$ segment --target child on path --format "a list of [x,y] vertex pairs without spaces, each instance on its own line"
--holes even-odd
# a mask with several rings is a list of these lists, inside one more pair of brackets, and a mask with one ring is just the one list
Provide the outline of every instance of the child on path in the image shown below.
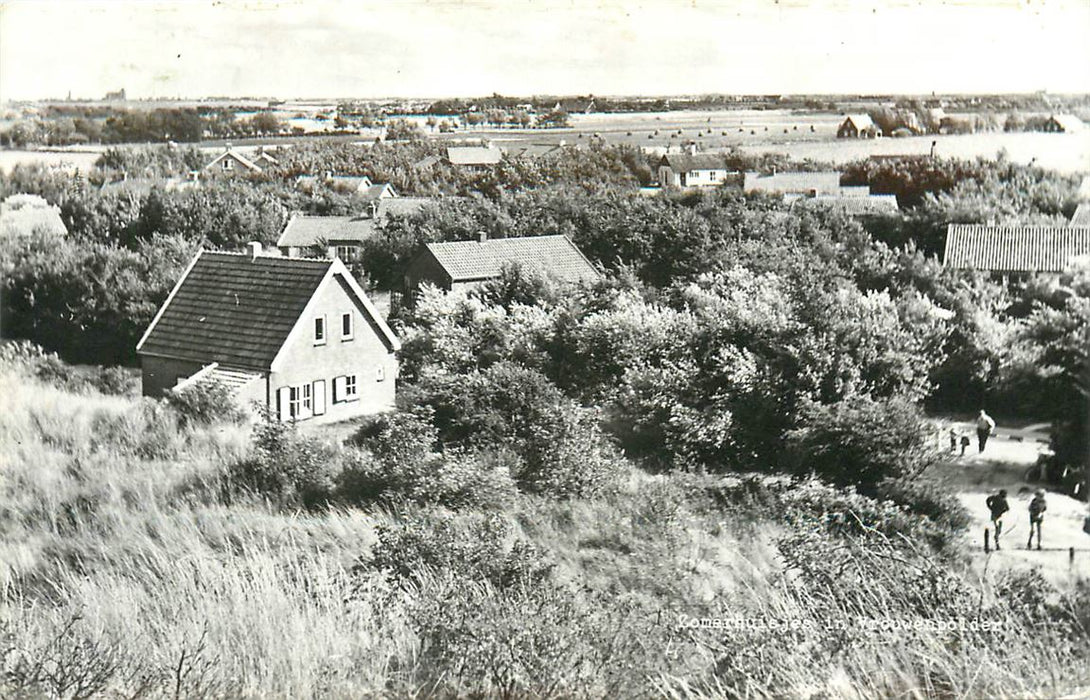
[[1007,501],[1007,491],[1002,489],[996,494],[987,497],[986,504],[989,509],[991,519],[994,529],[994,541],[996,550],[1000,550],[1000,537],[1002,529],[1002,519],[1005,513],[1009,511],[1009,505]]
[[1045,491],[1038,489],[1035,494],[1029,505],[1030,527],[1029,539],[1027,543],[1027,549],[1031,549],[1033,540],[1034,531],[1036,528],[1037,540],[1037,550],[1041,550],[1041,527],[1043,519],[1043,515],[1047,508],[1045,500]]

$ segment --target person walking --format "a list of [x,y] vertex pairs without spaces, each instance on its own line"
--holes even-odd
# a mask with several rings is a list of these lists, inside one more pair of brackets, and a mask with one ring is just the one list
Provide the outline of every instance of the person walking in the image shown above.
[[990,496],[986,499],[986,504],[989,509],[991,520],[994,530],[994,542],[996,551],[1000,549],[1000,537],[1002,530],[1004,514],[1009,511],[1009,505],[1007,501],[1007,491],[1001,488],[998,493]]
[[976,423],[978,439],[978,446],[980,454],[984,451],[988,438],[992,433],[995,427],[996,423],[983,409],[981,409]]
[[1037,538],[1037,550],[1041,551],[1041,529],[1044,513],[1047,509],[1047,505],[1045,501],[1045,491],[1038,489],[1035,494],[1029,505],[1030,527],[1029,539],[1027,543],[1027,549],[1031,549],[1033,540],[1034,530],[1036,530]]

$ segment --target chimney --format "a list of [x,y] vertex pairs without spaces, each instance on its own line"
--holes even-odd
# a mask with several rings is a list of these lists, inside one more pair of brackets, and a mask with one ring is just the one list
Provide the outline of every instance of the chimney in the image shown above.
[[935,157],[937,142],[936,140],[933,140],[931,146],[930,153],[930,157],[933,158]]
[[687,148],[689,155],[695,156],[698,153],[697,148],[698,148],[696,143],[690,143]]
[[261,255],[262,249],[262,244],[259,242],[251,242],[247,244],[247,246],[250,252],[251,260],[256,260],[257,257]]
[[479,241],[480,245],[486,243],[488,239],[488,235],[487,232],[482,230],[478,232]]
[[232,146],[231,142],[226,142],[225,145],[225,151],[229,152],[232,148]]

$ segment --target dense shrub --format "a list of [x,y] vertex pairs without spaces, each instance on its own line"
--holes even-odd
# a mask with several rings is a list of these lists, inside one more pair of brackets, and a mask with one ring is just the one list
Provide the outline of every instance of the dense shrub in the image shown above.
[[885,478],[912,477],[934,463],[936,455],[928,435],[929,429],[918,407],[902,399],[877,400],[867,395],[854,394],[837,403],[828,405],[807,401],[803,404],[800,417],[800,426],[787,434],[795,471],[802,473],[812,473],[839,485],[854,484],[869,490]]
[[251,453],[247,458],[231,464],[228,470],[226,486],[230,492],[255,494],[269,499],[282,506],[317,506],[327,502],[334,494],[336,469],[335,451],[316,440],[299,434],[294,425],[267,418],[255,427]]
[[882,501],[888,501],[903,507],[913,514],[925,516],[953,531],[964,531],[971,522],[970,514],[951,489],[932,479],[921,476],[904,476],[896,478],[887,478],[878,483],[874,495]]
[[168,392],[165,397],[166,403],[178,413],[184,424],[206,425],[218,422],[242,422],[247,414],[239,405],[230,389],[226,386],[216,382],[200,382],[193,385]]
[[489,450],[507,448],[519,458],[511,471],[522,489],[563,497],[590,496],[609,490],[620,476],[623,466],[619,456],[598,427],[593,412],[564,397],[558,388],[536,371],[505,362],[465,376],[439,375],[422,380],[405,400],[432,409],[439,438],[444,445]]
[[343,470],[338,477],[337,497],[352,503],[411,501],[421,504],[436,504],[454,508],[500,508],[510,503],[517,490],[509,468],[518,458],[503,452],[450,450],[435,452],[438,434],[426,411],[378,415],[367,419],[348,442],[368,451],[351,453],[345,456]]
[[400,582],[407,583],[429,573],[437,572],[477,582],[486,582],[500,589],[542,585],[551,578],[554,564],[541,550],[527,540],[517,537],[511,524],[499,515],[479,516],[452,516],[437,511],[404,514],[397,524],[378,528],[378,541],[372,548],[369,566],[387,572]]

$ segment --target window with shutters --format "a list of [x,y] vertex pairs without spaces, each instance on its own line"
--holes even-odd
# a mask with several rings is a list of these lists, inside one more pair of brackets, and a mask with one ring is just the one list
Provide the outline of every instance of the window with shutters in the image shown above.
[[289,417],[293,419],[298,417],[300,414],[301,393],[299,387],[289,387],[289,409],[288,413]]
[[352,340],[354,335],[353,320],[352,312],[342,313],[341,320],[341,341]]
[[314,319],[314,345],[321,345],[326,343],[326,334],[325,317],[318,317]]

